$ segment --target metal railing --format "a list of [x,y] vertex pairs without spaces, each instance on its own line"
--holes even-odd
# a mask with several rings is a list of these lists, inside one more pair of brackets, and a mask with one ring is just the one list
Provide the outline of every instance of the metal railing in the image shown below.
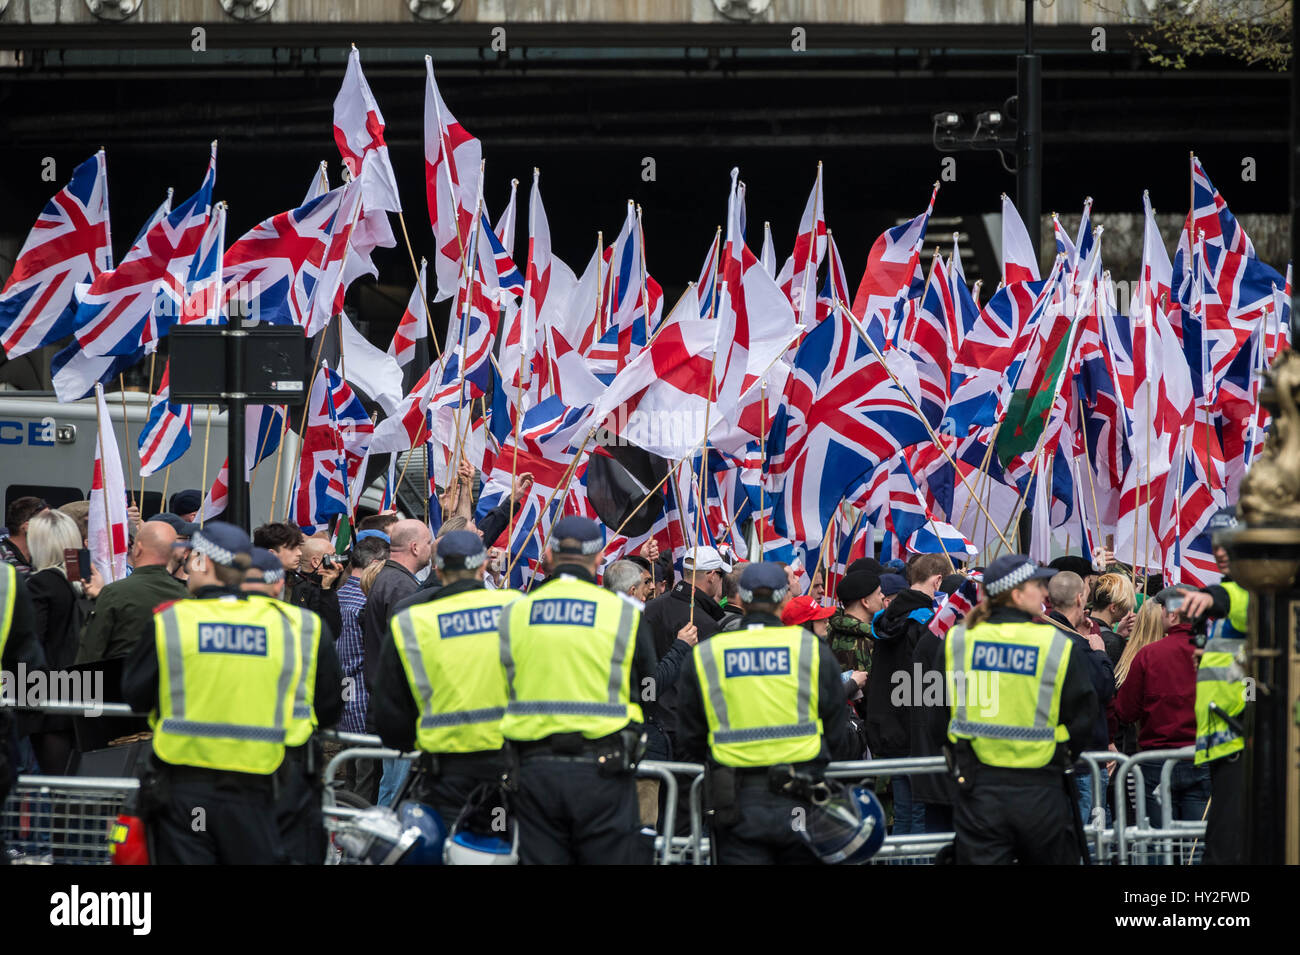
[[[1094,861],[1104,864],[1198,864],[1206,828],[1205,820],[1175,820],[1171,781],[1175,763],[1194,759],[1194,747],[1176,750],[1145,751],[1132,756],[1107,751],[1087,752],[1081,756],[1089,771],[1095,805],[1104,801],[1100,775],[1105,764],[1116,764],[1109,781],[1114,796],[1115,822],[1107,826],[1104,809],[1085,821],[1084,834]],[[140,788],[137,778],[20,775],[0,814],[0,827],[9,861],[23,863],[108,864],[108,846],[113,824],[127,799]],[[713,860],[703,804],[703,768],[700,764],[647,760],[638,765],[637,776],[657,779],[664,788],[663,810],[655,840],[654,859],[657,864],[710,864]],[[345,746],[325,766],[323,806],[327,825],[354,817],[361,810],[338,803],[339,769],[347,759],[409,758],[414,755],[382,747],[377,736],[325,730],[318,733],[319,738]],[[948,772],[942,756],[830,763],[824,773],[829,778],[850,781]],[[953,842],[953,833],[889,835],[872,862],[929,861]],[[1142,764],[1162,763],[1156,792],[1161,811],[1158,826],[1150,823]],[[676,836],[678,796],[683,779],[689,779],[690,835]],[[88,707],[78,703],[47,703],[23,708],[49,713],[83,713]],[[97,709],[106,717],[139,717],[126,704],[105,704]],[[1135,819],[1130,824],[1128,782],[1136,772]]]

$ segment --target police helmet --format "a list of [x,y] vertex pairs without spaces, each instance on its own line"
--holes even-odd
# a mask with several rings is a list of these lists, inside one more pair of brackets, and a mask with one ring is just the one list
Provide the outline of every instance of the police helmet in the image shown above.
[[[498,783],[483,783],[474,790],[455,822],[443,845],[443,861],[449,865],[518,865],[518,826],[509,812],[505,792]],[[486,833],[482,824],[474,825],[488,812],[493,819],[503,818],[510,836],[508,840],[494,828]]]
[[365,865],[438,864],[441,860],[441,842],[447,831],[436,811],[420,804],[408,802],[402,805],[400,813],[386,807],[375,806],[362,811],[345,823],[336,836],[336,843],[341,851],[344,863]]
[[411,848],[401,859],[400,865],[443,865],[443,846],[448,834],[446,825],[440,814],[432,806],[413,800],[405,800],[398,806],[397,816],[405,834],[416,830],[420,834]]
[[863,864],[877,852],[883,843],[886,831],[884,810],[874,793],[865,787],[848,788],[832,783],[835,793],[826,804],[809,808],[806,824],[800,829],[800,834],[821,862],[828,864]]

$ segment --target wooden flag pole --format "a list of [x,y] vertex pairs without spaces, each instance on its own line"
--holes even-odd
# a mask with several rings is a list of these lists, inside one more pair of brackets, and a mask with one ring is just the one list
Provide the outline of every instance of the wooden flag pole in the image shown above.
[[[703,519],[703,511],[706,498],[704,487],[708,447],[707,442],[710,415],[715,398],[715,387],[716,360],[719,345],[717,332],[715,328],[715,338],[711,362],[705,414],[703,445],[700,453],[701,459],[696,491],[697,495],[697,513],[692,562],[692,586],[698,573],[698,556],[699,540]],[[693,625],[695,602],[692,598],[688,620],[688,625]],[[709,314],[713,315],[712,301]],[[716,301],[716,293],[712,299]]]
[[765,526],[766,522],[764,518],[765,510],[766,437],[768,430],[766,395],[767,384],[765,380],[761,383],[760,408],[762,430],[764,437],[760,442],[759,509],[757,522],[758,528],[759,558],[761,562],[764,551]]
[[[152,399],[154,387],[154,377],[157,349],[151,352],[147,392]],[[144,499],[144,491],[145,477],[142,473],[140,476],[140,497],[142,503]],[[161,503],[160,511],[166,511],[166,503],[165,500]],[[137,448],[137,460],[139,463],[139,453]],[[146,413],[146,420],[148,417],[148,410]],[[128,460],[129,458],[129,448],[128,450]]]
[[[127,454],[127,462],[129,466],[130,452],[132,446],[130,432],[126,398],[126,389],[124,379],[124,373],[119,373],[119,380],[120,395],[123,413],[123,423],[125,443]],[[135,492],[135,468],[127,467],[126,470],[129,476],[129,485],[134,505],[139,508],[139,500]]]
[[272,496],[268,520],[274,520],[281,470],[281,466],[284,454],[284,449],[290,422],[287,407],[285,406],[285,412],[277,455],[277,460],[274,474]]
[[202,493],[199,516],[199,525],[201,529],[205,520],[205,510],[203,503],[210,491],[206,478],[208,471],[208,461],[209,441],[213,406],[209,403],[206,407],[206,418],[201,481]]
[[[308,382],[307,401],[303,408],[300,426],[297,433],[299,443],[298,456],[299,462],[297,467],[300,471],[303,448],[303,439],[310,414],[310,398],[315,379],[320,369],[320,347],[318,347],[315,362],[312,366]],[[292,497],[290,493],[286,501],[285,521],[287,522],[292,504]],[[321,346],[324,341],[324,331],[322,331]]]
[[[976,493],[982,493],[982,489],[985,479],[988,475],[988,469],[991,463],[991,457],[997,434],[1001,426],[1001,420],[994,425],[989,437],[986,451],[976,476],[975,489]],[[959,530],[968,512],[973,499],[973,495],[968,497],[968,499],[956,525]]]
[[[452,462],[452,473],[458,473],[463,447],[461,443],[461,417],[463,408],[465,387],[467,383],[465,364],[465,346],[469,313],[474,292],[475,272],[477,265],[478,234],[480,229],[482,201],[481,194],[476,204],[474,225],[471,232],[471,249],[465,264],[464,278],[465,302],[461,314],[461,324],[458,348],[459,352],[459,369],[461,381],[458,393],[458,401],[455,419],[456,447]],[[480,182],[483,170],[481,163],[480,174]]]
[[[969,493],[973,493],[969,484],[949,452],[944,446],[915,401],[898,380],[875,345],[843,302],[837,299],[838,304],[858,332],[860,336],[872,351],[895,385],[911,406],[926,429],[932,440],[953,468],[955,474]],[[976,502],[985,516],[993,524],[992,519],[982,502],[976,498]],[[999,530],[999,535],[1010,551],[1010,545],[1003,534]]]
[[164,481],[162,499],[162,507],[165,512],[168,506],[167,498],[167,494],[170,472],[170,464],[164,470]]
[[1086,428],[1083,423],[1083,409],[1082,400],[1078,399],[1080,418],[1081,431],[1084,444],[1084,460],[1082,465],[1088,476],[1093,506],[1094,523],[1097,533],[1097,540],[1100,544],[1103,540],[1101,530],[1100,517],[1095,490],[1095,483],[1091,466],[1091,455],[1088,449],[1087,441]]

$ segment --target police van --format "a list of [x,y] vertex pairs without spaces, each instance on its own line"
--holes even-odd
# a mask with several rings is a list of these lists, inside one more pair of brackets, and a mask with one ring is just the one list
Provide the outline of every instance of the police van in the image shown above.
[[[20,496],[38,496],[52,507],[89,498],[92,481],[98,430],[95,398],[61,404],[53,392],[0,392],[0,488],[6,513],[10,503]],[[141,480],[137,441],[148,416],[150,395],[128,391],[111,393],[106,396],[112,430],[119,448],[128,496],[139,502],[144,518],[166,510],[163,498],[185,489],[207,491],[226,459],[227,443],[226,415],[209,406],[194,406],[191,448],[168,468]],[[253,526],[266,521],[270,515],[276,458],[271,455],[254,473],[250,509]],[[297,461],[297,435],[287,434],[276,500],[277,517],[283,518]]]

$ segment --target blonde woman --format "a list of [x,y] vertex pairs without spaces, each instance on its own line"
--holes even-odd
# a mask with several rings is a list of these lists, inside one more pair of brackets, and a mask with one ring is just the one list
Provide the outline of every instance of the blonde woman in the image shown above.
[[1098,578],[1094,584],[1090,619],[1096,623],[1107,653],[1113,664],[1117,664],[1123,653],[1126,641],[1135,623],[1135,590],[1131,581],[1124,575],[1117,573],[1108,573]]
[[1153,600],[1146,600],[1137,614],[1132,633],[1115,667],[1116,685],[1121,687],[1127,677],[1134,658],[1141,649],[1161,639],[1165,634],[1165,614],[1163,606]]
[[[69,581],[65,567],[65,550],[81,550],[83,541],[77,522],[60,511],[47,509],[33,516],[27,524],[27,542],[31,557],[32,572],[26,583],[34,613],[34,629],[43,647],[49,670],[62,670],[74,664],[80,645],[80,635],[84,617],[78,601],[83,592],[90,597],[96,596],[102,583],[97,570],[92,569],[91,579],[82,586]],[[32,726],[31,738],[42,773],[64,775],[72,748],[72,731],[70,718],[65,716],[45,716],[40,718],[39,728]]]

